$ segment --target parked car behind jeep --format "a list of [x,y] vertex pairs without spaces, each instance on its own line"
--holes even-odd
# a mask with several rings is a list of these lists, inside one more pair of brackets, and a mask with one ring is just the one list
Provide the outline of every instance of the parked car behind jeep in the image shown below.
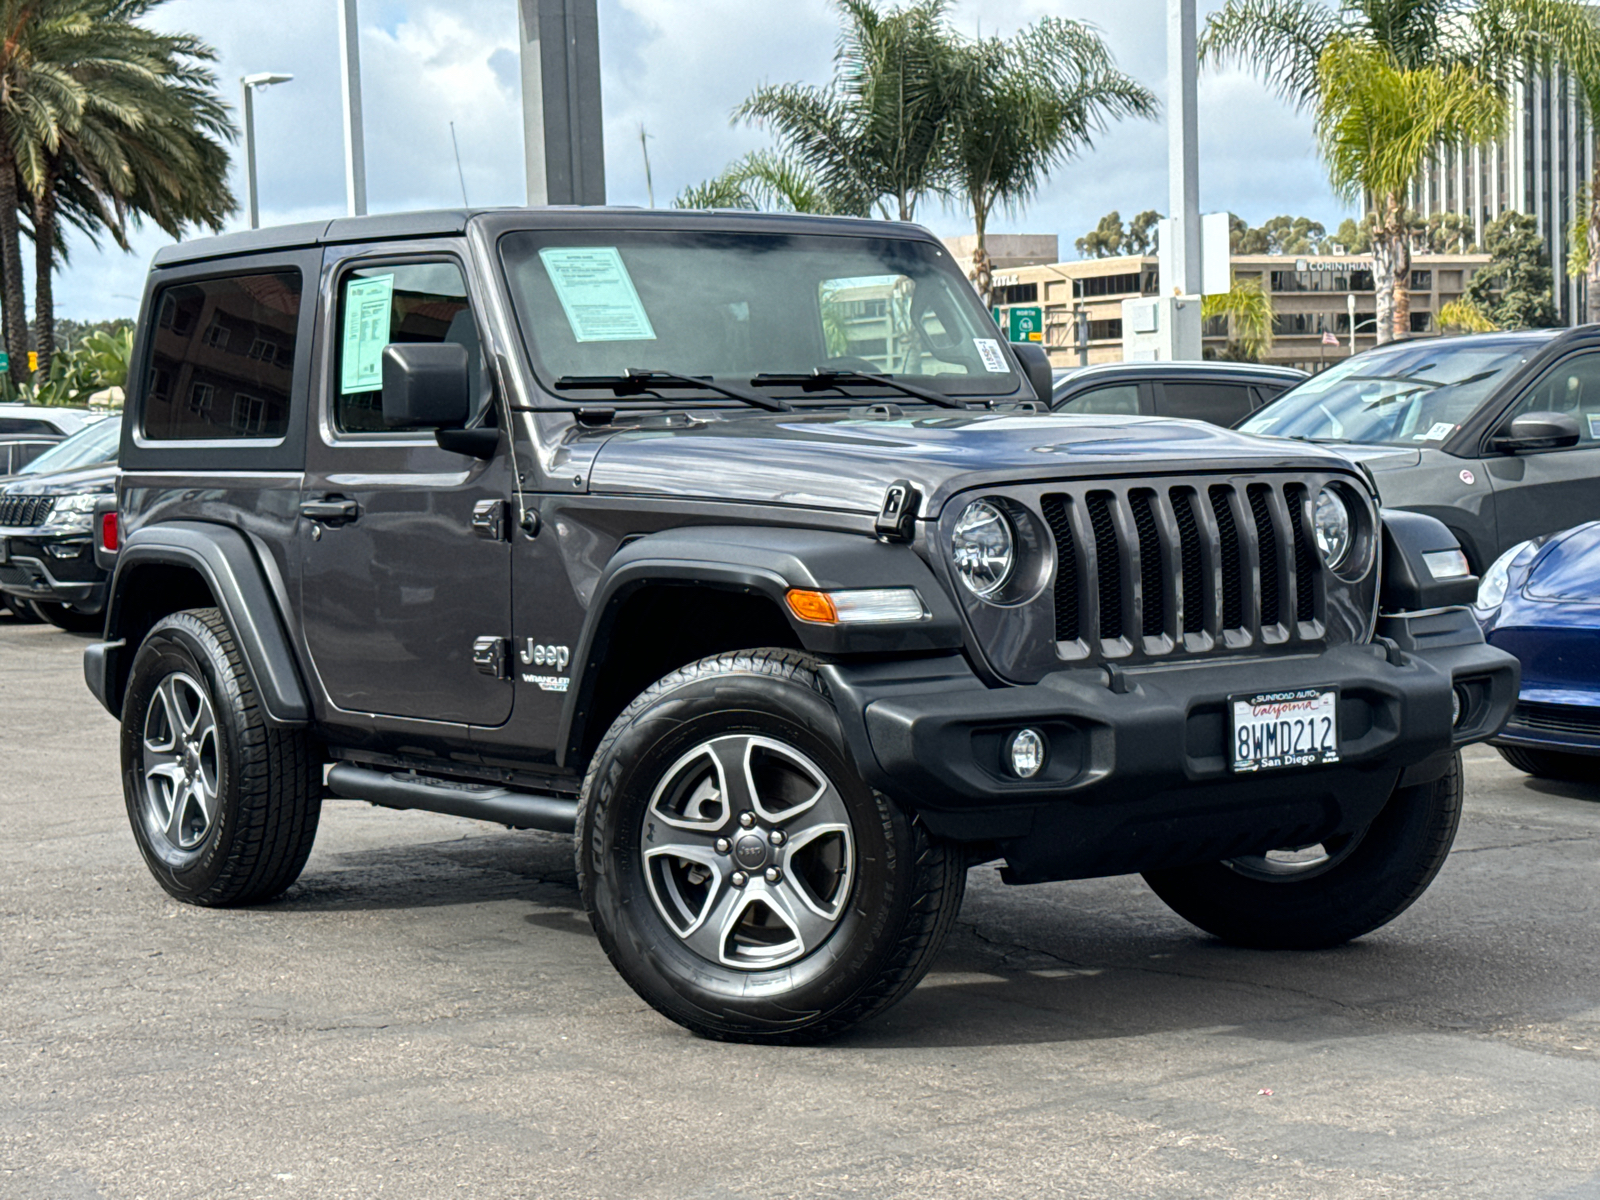
[[97,504],[113,494],[121,436],[121,421],[111,419],[88,425],[29,463],[19,474],[0,483],[0,590],[15,611],[25,606],[42,619],[73,632],[98,632],[101,628],[108,574],[96,563],[93,550],[93,515]]
[[254,904],[291,887],[308,859],[325,794],[572,834],[582,901],[610,961],[646,1002],[699,1035],[786,1043],[826,1037],[892,1005],[926,973],[958,911],[969,865],[996,860],[1012,884],[1140,872],[1173,909],[1218,936],[1256,947],[1328,947],[1382,926],[1419,897],[1445,858],[1461,811],[1460,747],[1495,733],[1516,695],[1516,661],[1482,643],[1457,542],[1439,522],[1404,512],[1386,521],[1361,470],[1333,450],[1181,421],[1048,414],[1049,364],[1038,347],[1009,348],[938,240],[910,224],[796,216],[560,208],[374,216],[203,240],[157,254],[141,310],[117,488],[121,536],[103,640],[85,654],[88,684],[121,723],[125,800],[138,847],[161,887],[187,904]]

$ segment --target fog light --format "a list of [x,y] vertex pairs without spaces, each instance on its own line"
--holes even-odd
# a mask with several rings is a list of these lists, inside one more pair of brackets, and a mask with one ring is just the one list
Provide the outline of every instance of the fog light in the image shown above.
[[1463,716],[1468,710],[1469,704],[1463,688],[1455,687],[1452,691],[1453,708],[1452,713],[1452,726],[1458,726],[1461,722]]
[[1011,736],[1007,746],[1007,757],[1010,769],[1018,778],[1027,779],[1034,777],[1042,770],[1046,760],[1046,738],[1038,731],[1030,728],[1021,730]]

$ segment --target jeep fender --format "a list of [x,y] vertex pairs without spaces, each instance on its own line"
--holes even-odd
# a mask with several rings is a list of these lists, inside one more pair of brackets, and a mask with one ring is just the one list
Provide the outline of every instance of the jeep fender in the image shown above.
[[268,719],[281,726],[301,726],[311,718],[309,701],[265,570],[242,532],[226,526],[201,522],[172,522],[140,528],[125,539],[118,554],[107,605],[106,641],[89,646],[85,654],[85,677],[91,690],[112,715],[120,717],[123,690],[136,648],[125,643],[135,619],[129,618],[128,590],[133,573],[142,565],[161,564],[192,569],[205,581],[232,632]]
[[[873,654],[938,654],[962,648],[965,630],[959,613],[927,563],[908,545],[881,542],[869,536],[821,530],[742,526],[684,527],[642,537],[625,545],[612,557],[596,583],[576,653],[577,685],[564,710],[558,744],[565,764],[576,760],[611,630],[625,601],[642,587],[664,585],[720,589],[765,597],[786,617],[802,648],[825,658]],[[789,588],[822,590],[915,587],[929,616],[919,622],[866,625],[828,625],[799,620],[784,599]]]

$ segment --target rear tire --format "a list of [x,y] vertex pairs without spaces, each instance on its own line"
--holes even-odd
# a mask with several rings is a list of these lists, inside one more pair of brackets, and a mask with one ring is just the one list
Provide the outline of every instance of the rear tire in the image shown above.
[[0,606],[8,608],[17,622],[21,624],[38,624],[42,619],[34,609],[32,603],[8,593],[0,593]]
[[31,605],[36,615],[41,619],[62,630],[77,633],[99,633],[103,631],[105,622],[103,613],[86,614],[66,604],[46,601],[32,601]]
[[1555,780],[1583,783],[1600,783],[1600,758],[1556,751],[1535,750],[1519,747],[1497,746],[1497,751],[1508,764],[1532,776]]
[[1260,857],[1145,873],[1144,877],[1159,897],[1180,916],[1213,935],[1238,945],[1267,949],[1317,949],[1333,947],[1377,929],[1401,914],[1427,889],[1447,857],[1459,824],[1462,805],[1462,767],[1457,753],[1447,774],[1434,782],[1396,790],[1369,828],[1332,847],[1325,860],[1281,868]]
[[665,1016],[704,1037],[738,1042],[805,1043],[827,1038],[890,1007],[914,987],[931,965],[956,917],[964,891],[966,858],[857,777],[839,718],[811,659],[795,651],[767,649],[725,654],[684,667],[648,688],[617,718],[595,753],[579,803],[575,849],[582,899],[601,943],[619,973],[642,998]]
[[311,851],[320,815],[321,776],[312,741],[304,731],[267,725],[246,666],[224,618],[216,608],[181,611],[160,620],[145,638],[134,659],[122,712],[122,755],[125,802],[135,838],[151,872],[167,893],[187,903],[205,906],[247,905],[273,899],[296,881]]

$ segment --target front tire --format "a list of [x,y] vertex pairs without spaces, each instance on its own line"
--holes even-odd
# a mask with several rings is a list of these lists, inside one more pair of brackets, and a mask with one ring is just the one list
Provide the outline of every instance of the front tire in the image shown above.
[[64,603],[45,601],[32,601],[31,605],[37,617],[62,630],[75,633],[100,633],[104,627],[105,619],[102,613],[86,614]]
[[216,608],[173,613],[156,624],[141,644],[132,667],[122,715],[122,757],[125,800],[134,836],[151,872],[167,893],[187,903],[205,906],[247,905],[269,900],[286,890],[298,877],[311,851],[320,815],[320,771],[308,734],[267,724],[245,664],[224,618]]
[[1144,878],[1160,898],[1180,916],[1213,935],[1238,945],[1267,949],[1321,949],[1338,945],[1377,929],[1402,913],[1426,890],[1445,861],[1458,828],[1462,805],[1462,766],[1457,753],[1448,772],[1437,781],[1396,790],[1370,827],[1322,848],[1324,854],[1300,857],[1285,853],[1145,873]]
[[811,658],[785,649],[720,655],[682,668],[647,689],[619,716],[598,748],[584,784],[577,817],[576,860],[583,901],[603,948],[628,984],[663,1015],[704,1037],[741,1042],[804,1043],[826,1038],[889,1007],[915,986],[929,968],[958,912],[965,885],[965,857],[858,778],[846,748],[840,721]]
[[1600,783],[1600,760],[1590,756],[1552,751],[1536,750],[1519,747],[1497,746],[1497,751],[1508,764],[1534,777],[1581,783]]

